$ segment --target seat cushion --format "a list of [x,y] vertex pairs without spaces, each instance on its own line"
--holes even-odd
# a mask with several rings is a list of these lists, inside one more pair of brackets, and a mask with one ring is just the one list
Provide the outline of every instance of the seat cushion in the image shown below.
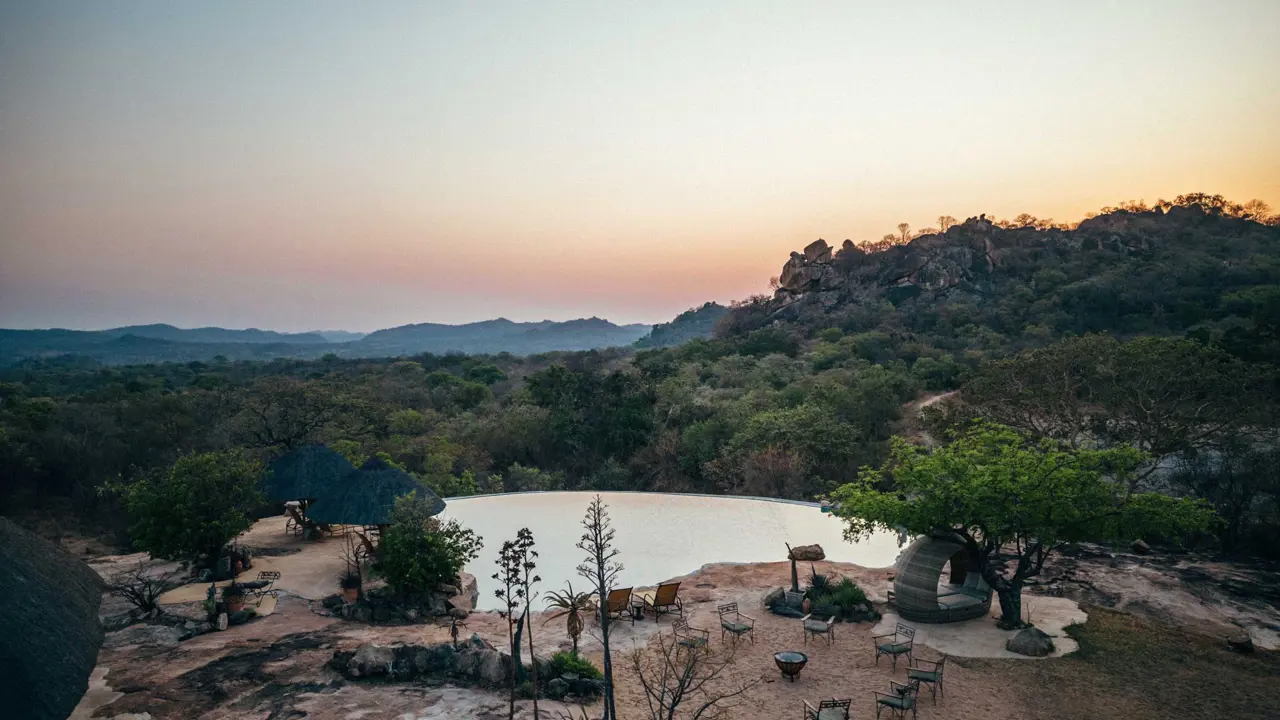
[[916,679],[929,682],[936,682],[938,678],[939,673],[935,671],[927,671],[908,668],[908,679]]
[[878,646],[878,650],[883,653],[896,654],[908,653],[911,649],[911,644],[895,643],[886,644]]
[[846,720],[847,717],[846,712],[843,708],[827,708],[820,711],[814,720]]
[[805,630],[810,632],[825,633],[831,628],[826,622],[809,620],[805,622]]
[[722,628],[733,633],[744,633],[752,629],[751,626],[746,624],[737,622],[723,621],[722,624]]
[[707,639],[699,636],[693,637],[683,638],[678,641],[680,645],[691,648],[699,648],[705,646],[707,643]]
[[911,700],[910,696],[891,695],[877,698],[877,703],[883,705],[899,709],[909,709],[911,706]]

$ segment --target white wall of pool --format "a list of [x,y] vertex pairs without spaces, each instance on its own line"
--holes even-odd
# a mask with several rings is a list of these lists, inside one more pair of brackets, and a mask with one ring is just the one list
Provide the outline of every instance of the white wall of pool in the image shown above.
[[[828,560],[854,563],[867,567],[891,566],[901,550],[897,533],[878,533],[854,544],[843,540],[843,523],[813,504],[742,497],[628,492],[599,492],[608,509],[623,567],[618,586],[651,586],[670,578],[684,575],[710,563],[750,563],[786,560],[786,545],[821,544]],[[479,557],[465,568],[478,579],[481,609],[496,608],[493,579],[498,551],[505,540],[513,539],[520,528],[527,527],[533,532],[539,554],[537,572],[543,578],[539,590],[562,590],[569,580],[579,592],[589,590],[587,581],[575,572],[585,555],[576,546],[583,534],[582,519],[595,492],[546,492],[450,498],[442,517],[455,519],[478,534],[485,541]]]

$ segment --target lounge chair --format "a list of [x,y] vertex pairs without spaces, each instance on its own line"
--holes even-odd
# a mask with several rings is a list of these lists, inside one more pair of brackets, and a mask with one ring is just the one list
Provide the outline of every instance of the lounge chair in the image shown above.
[[260,571],[257,576],[257,580],[238,584],[244,589],[247,596],[256,598],[256,605],[260,605],[265,596],[275,592],[273,588],[274,582],[279,580],[281,573],[278,571]]
[[626,617],[630,619],[633,625],[635,619],[631,600],[633,588],[629,587],[627,588],[615,589],[610,591],[607,598],[605,610],[607,616],[623,619],[623,613],[626,613]]
[[944,654],[941,659],[936,662],[922,661],[914,661],[907,667],[908,680],[929,685],[933,702],[936,706],[937,695],[941,694],[945,699],[945,694],[943,682],[943,670],[947,658]]
[[722,630],[722,641],[726,632],[733,635],[733,641],[736,645],[737,639],[744,635],[748,635],[754,645],[754,619],[740,613],[737,602],[719,605],[717,609]]
[[875,658],[877,665],[880,656],[887,655],[892,658],[895,672],[897,656],[906,655],[909,664],[914,662],[913,654],[913,645],[915,630],[898,622],[894,633],[872,637],[875,647]]
[[683,609],[682,602],[678,595],[680,582],[660,584],[653,595],[643,597],[644,609],[653,612],[656,622],[662,614],[674,612],[683,618]]
[[677,644],[691,650],[704,650],[709,652],[709,630],[700,629],[689,626],[686,618],[680,617],[672,625]]
[[292,534],[296,536],[302,535],[306,526],[306,523],[301,514],[299,505],[295,503],[285,503],[285,511],[288,516],[285,527],[286,534]]
[[891,717],[905,719],[907,710],[911,711],[913,720],[917,715],[916,702],[919,687],[918,683],[912,682],[906,685],[891,682],[891,693],[887,694],[875,692],[876,715],[878,719],[881,712],[887,709],[891,712]]
[[817,707],[810,705],[807,701],[803,701],[804,713],[803,720],[850,720],[850,707],[852,703],[852,699],[832,699],[820,701]]
[[834,643],[834,624],[836,619],[836,615],[819,615],[815,613],[810,613],[802,618],[804,637],[806,645],[809,637],[821,635],[828,645]]

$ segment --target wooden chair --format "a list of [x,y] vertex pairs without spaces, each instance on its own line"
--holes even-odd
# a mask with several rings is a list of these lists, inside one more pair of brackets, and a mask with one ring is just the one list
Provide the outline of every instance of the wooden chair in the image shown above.
[[680,582],[660,584],[652,596],[644,596],[644,609],[653,612],[656,622],[662,614],[674,612],[683,618],[683,610],[682,601],[678,595]]
[[803,701],[804,713],[803,720],[850,720],[850,713],[851,699],[833,699],[820,701],[817,707],[810,705],[807,701]]
[[635,618],[632,609],[631,599],[633,588],[629,587],[628,588],[614,589],[609,592],[606,602],[605,612],[607,616],[612,617],[623,618],[623,612],[630,619],[633,625]]
[[834,624],[836,619],[835,615],[824,616],[814,613],[810,613],[802,618],[804,634],[804,641],[806,645],[809,637],[821,635],[828,645],[834,643]]
[[909,664],[914,662],[913,654],[913,645],[915,630],[898,622],[894,633],[872,637],[876,650],[875,658],[877,665],[880,656],[887,655],[892,658],[895,672],[897,656],[906,655]]
[[930,687],[932,702],[936,705],[937,696],[942,695],[945,699],[945,694],[943,682],[943,670],[947,658],[944,654],[941,659],[935,662],[913,660],[907,669],[909,681],[926,684]]
[[754,618],[741,614],[737,602],[718,606],[717,610],[722,630],[722,641],[726,632],[732,634],[734,644],[742,635],[747,635],[754,645]]
[[891,694],[886,694],[877,692],[873,693],[876,706],[876,717],[879,718],[881,712],[887,709],[891,712],[891,717],[899,718],[905,720],[907,710],[911,710],[913,720],[917,716],[916,703],[919,688],[918,684],[913,682],[906,685],[891,682]]
[[710,653],[709,640],[709,631],[689,626],[686,618],[680,617],[673,622],[673,633],[679,646],[692,650],[702,650]]

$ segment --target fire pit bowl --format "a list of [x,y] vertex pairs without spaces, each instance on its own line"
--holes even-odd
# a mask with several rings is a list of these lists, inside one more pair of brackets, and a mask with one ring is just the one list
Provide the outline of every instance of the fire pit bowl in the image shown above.
[[807,662],[808,658],[806,654],[802,652],[789,650],[775,653],[774,657],[776,665],[782,673],[783,677],[793,682],[795,678]]

